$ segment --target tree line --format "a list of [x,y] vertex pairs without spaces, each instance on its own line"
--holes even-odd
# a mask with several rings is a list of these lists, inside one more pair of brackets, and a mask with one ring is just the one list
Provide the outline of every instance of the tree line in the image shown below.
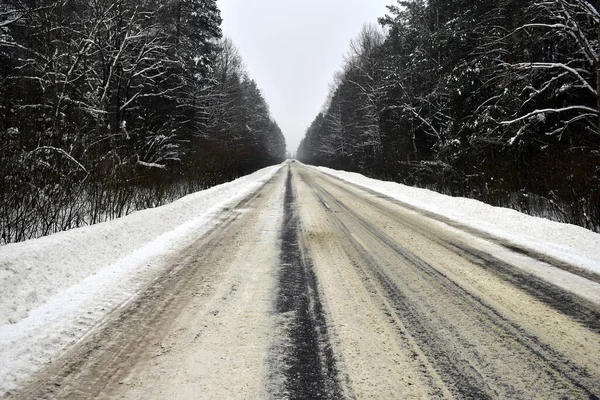
[[379,20],[381,27],[369,25],[352,42],[342,70],[338,73],[322,111],[309,127],[297,153],[302,162],[358,172],[374,177],[429,188],[449,194],[476,198],[495,205],[511,207],[529,213],[600,230],[600,25],[599,2],[588,0],[451,0],[412,0],[388,6],[389,13]]
[[211,186],[281,161],[285,158],[285,140],[255,82],[248,77],[239,54],[230,40],[222,38],[220,13],[215,0],[87,0],[0,0],[0,244],[19,241],[122,216],[134,210],[160,205],[194,191]]

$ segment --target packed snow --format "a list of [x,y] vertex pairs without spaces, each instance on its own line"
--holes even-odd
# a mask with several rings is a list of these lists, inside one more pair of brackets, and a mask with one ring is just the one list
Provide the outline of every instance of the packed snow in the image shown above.
[[465,226],[487,233],[523,248],[546,255],[595,274],[600,274],[600,235],[581,227],[531,216],[507,208],[495,207],[473,199],[454,197],[427,190],[369,178],[357,173],[346,172],[323,167],[316,167],[321,171],[346,181],[382,194],[419,209],[439,215]]
[[[42,238],[0,247],[0,397],[85,336],[112,311],[122,306],[168,267],[167,258],[183,249],[218,223],[224,209],[257,189],[280,169],[284,164],[264,169],[240,179],[193,194],[165,206],[136,212],[121,219],[56,234]],[[509,209],[494,207],[472,199],[450,197],[428,190],[368,178],[363,175],[319,167],[322,172],[393,198],[419,209],[445,217],[467,227],[488,233],[524,248],[545,254],[600,275],[600,235],[579,227],[529,216]]]
[[165,206],[139,211],[117,220],[59,233],[42,238],[0,247],[0,361],[0,397],[7,391],[13,389],[19,380],[26,377],[51,360],[64,349],[80,339],[109,312],[120,306],[156,277],[167,267],[161,260],[187,246],[220,221],[216,217],[228,206],[256,190],[281,168],[282,164],[261,170],[236,180],[185,197]]

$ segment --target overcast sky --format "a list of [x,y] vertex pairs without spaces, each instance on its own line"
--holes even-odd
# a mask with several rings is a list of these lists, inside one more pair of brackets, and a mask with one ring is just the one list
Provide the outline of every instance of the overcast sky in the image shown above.
[[224,34],[232,39],[239,49],[250,76],[256,81],[270,107],[271,113],[285,134],[289,151],[294,153],[307,128],[320,110],[326,99],[329,85],[333,80],[334,73],[339,70],[351,40],[358,34],[364,23],[376,23],[377,18],[386,15],[386,4],[395,4],[396,0],[218,0],[224,22],[222,26]]

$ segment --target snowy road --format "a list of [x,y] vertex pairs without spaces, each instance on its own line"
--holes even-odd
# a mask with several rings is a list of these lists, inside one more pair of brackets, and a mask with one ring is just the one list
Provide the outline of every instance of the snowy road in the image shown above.
[[328,398],[390,399],[395,398],[567,398],[594,399],[600,397],[600,286],[595,275],[579,276],[576,269],[550,267],[533,256],[513,251],[499,240],[463,231],[388,198],[295,163],[287,164],[257,191],[220,215],[220,223],[170,260],[170,268],[127,303],[110,314],[101,325],[43,371],[14,398],[223,399],[288,398],[305,399]]

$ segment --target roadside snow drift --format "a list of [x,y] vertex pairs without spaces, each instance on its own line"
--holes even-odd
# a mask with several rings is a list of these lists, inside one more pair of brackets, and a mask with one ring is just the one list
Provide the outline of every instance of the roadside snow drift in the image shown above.
[[65,349],[82,338],[110,312],[124,304],[166,268],[165,258],[192,243],[219,222],[218,215],[229,205],[258,189],[281,168],[282,164],[261,170],[231,182],[192,194],[165,206],[139,211],[117,220],[59,233],[42,238],[0,247],[0,397],[17,387],[18,383],[55,358]]
[[466,226],[490,234],[519,246],[551,257],[596,274],[600,274],[600,235],[578,226],[556,222],[524,214],[511,209],[491,206],[473,199],[453,197],[425,189],[416,188],[392,182],[387,182],[368,178],[360,174],[336,170],[323,167],[316,167],[320,171],[382,194],[419,209],[439,215]]
[[253,174],[185,197],[167,205],[152,209],[141,210],[119,219],[91,226],[76,229],[33,240],[0,247],[0,325],[17,322],[27,317],[29,311],[43,303],[51,297],[103,268],[125,261],[128,266],[140,264],[144,259],[178,246],[188,234],[209,220],[205,217],[218,211],[229,202],[242,198],[270,178],[281,166],[276,166],[261,170]]

